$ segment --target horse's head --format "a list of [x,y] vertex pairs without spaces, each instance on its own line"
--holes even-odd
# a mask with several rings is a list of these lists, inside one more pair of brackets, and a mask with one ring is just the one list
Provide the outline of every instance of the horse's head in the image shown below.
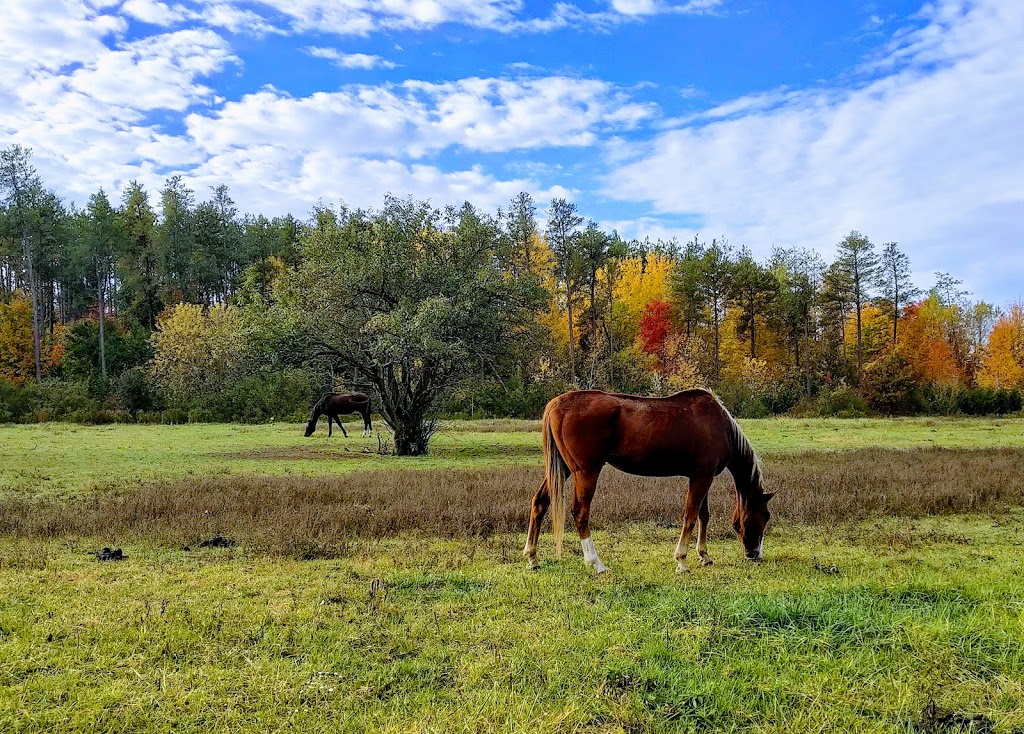
[[732,520],[734,529],[738,535],[743,545],[745,558],[752,561],[760,561],[762,556],[764,532],[771,515],[767,506],[775,492],[755,495],[738,502],[734,510]]
[[312,435],[316,427],[316,420],[315,419],[307,421],[304,436],[308,437]]

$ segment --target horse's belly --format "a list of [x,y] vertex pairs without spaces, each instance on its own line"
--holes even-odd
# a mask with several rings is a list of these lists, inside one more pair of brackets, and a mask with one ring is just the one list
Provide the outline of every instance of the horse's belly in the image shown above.
[[678,454],[674,455],[668,452],[653,452],[642,457],[630,456],[610,456],[607,463],[624,472],[641,476],[661,477],[678,476],[689,476],[690,468],[687,462],[683,462]]

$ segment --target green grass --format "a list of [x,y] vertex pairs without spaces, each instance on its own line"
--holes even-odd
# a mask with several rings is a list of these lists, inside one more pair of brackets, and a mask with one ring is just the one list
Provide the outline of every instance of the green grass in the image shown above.
[[[0,426],[0,492],[16,491],[30,496],[72,494],[113,483],[125,484],[139,481],[253,474],[276,476],[336,474],[356,469],[405,467],[414,468],[469,468],[540,463],[539,423],[531,421],[446,422],[432,442],[430,456],[421,459],[377,456],[377,438],[359,439],[359,425],[348,423],[350,438],[345,440],[337,431],[330,440],[322,428],[309,439],[302,438],[302,424],[282,425],[197,424],[184,426],[39,424]],[[840,420],[781,418],[741,421],[756,448],[763,453],[820,449],[853,449],[874,446],[902,447],[937,446],[972,448],[987,446],[1024,446],[1024,419],[957,419]]]
[[[1024,732],[1024,510],[1003,517],[976,515],[804,525],[772,524],[763,565],[743,563],[736,539],[722,536],[728,517],[715,514],[710,551],[717,564],[677,577],[671,556],[678,531],[645,523],[596,532],[596,544],[612,573],[596,578],[585,569],[573,541],[562,561],[552,559],[550,534],[541,535],[541,571],[528,573],[520,556],[523,534],[448,540],[417,533],[387,538],[351,537],[337,559],[304,561],[247,547],[186,550],[139,537],[58,537],[39,540],[0,535],[0,732],[508,732],[826,732],[959,732],[951,715],[980,716],[973,731]],[[331,475],[364,468],[473,468],[540,464],[536,422],[447,423],[424,459],[401,459],[362,453],[377,439],[302,437],[301,426],[0,426],[0,492],[50,498],[88,494],[94,487],[222,475]],[[1024,420],[770,420],[742,422],[761,453],[917,446],[1024,447]],[[121,563],[98,563],[95,550],[116,541],[129,557]]]
[[711,542],[716,565],[679,578],[673,571],[674,531],[645,527],[595,536],[611,573],[594,578],[574,552],[532,574],[520,563],[518,536],[454,542],[415,537],[357,542],[343,560],[303,562],[252,556],[240,549],[187,551],[128,544],[124,563],[99,563],[90,556],[100,540],[34,543],[5,539],[0,549],[0,732],[528,731],[849,731],[910,732],[930,700],[946,711],[985,716],[1003,733],[1024,726],[1024,593],[1021,513],[1004,522],[982,517],[842,526],[827,533],[783,527],[768,536],[766,562],[756,566],[741,561],[735,539]]

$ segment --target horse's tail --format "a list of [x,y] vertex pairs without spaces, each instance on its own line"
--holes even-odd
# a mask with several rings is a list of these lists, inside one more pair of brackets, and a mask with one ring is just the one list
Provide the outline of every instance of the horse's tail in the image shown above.
[[562,552],[565,518],[567,506],[565,484],[570,474],[570,470],[559,450],[554,437],[549,415],[545,415],[543,430],[543,441],[545,461],[545,478],[551,505],[552,532],[556,550],[556,555],[560,557]]

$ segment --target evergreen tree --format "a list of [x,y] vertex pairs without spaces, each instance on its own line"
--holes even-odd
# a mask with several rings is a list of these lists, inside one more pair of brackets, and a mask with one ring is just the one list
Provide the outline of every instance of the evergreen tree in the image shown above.
[[896,242],[887,242],[882,247],[878,272],[883,306],[891,315],[893,328],[893,345],[898,344],[898,322],[903,308],[914,300],[920,293],[920,289],[916,288],[911,280],[911,275],[909,257],[899,249]]
[[837,262],[844,273],[847,286],[849,290],[848,297],[856,315],[857,380],[859,384],[863,371],[863,337],[862,315],[864,306],[870,301],[872,286],[877,280],[879,260],[873,243],[856,230],[852,232],[837,245],[838,257]]

